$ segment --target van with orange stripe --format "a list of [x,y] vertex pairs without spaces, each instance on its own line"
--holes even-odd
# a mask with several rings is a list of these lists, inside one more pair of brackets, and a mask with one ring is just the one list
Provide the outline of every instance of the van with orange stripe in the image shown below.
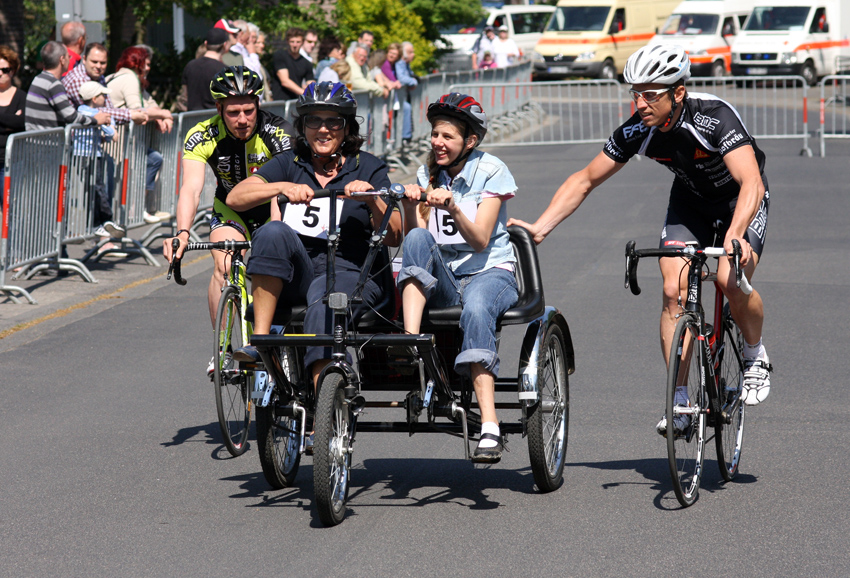
[[560,0],[532,54],[534,79],[553,79],[576,76],[606,79],[616,79],[622,72],[628,57],[652,38],[676,6],[680,0]]
[[742,31],[732,45],[732,75],[800,75],[811,85],[816,84],[819,77],[835,73],[837,57],[850,55],[850,0],[758,0]]
[[676,44],[682,46],[688,52],[691,63],[691,74],[695,76],[706,76],[719,77],[731,72],[731,45],[743,26],[753,7],[754,0],[685,0],[679,4],[664,24],[659,33],[654,36],[649,44]]

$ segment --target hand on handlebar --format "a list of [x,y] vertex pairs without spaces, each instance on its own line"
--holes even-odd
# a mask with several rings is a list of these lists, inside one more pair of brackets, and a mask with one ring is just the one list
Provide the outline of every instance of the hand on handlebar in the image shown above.
[[346,184],[344,188],[346,198],[368,203],[374,202],[377,197],[373,196],[357,197],[351,197],[351,193],[364,192],[370,192],[374,190],[374,187],[368,182],[360,180],[355,180]]
[[723,246],[730,258],[734,254],[733,240],[737,240],[740,244],[741,250],[740,264],[742,268],[746,267],[752,257],[753,253],[752,248],[748,241],[742,236],[735,236],[731,234],[727,234]]
[[288,199],[290,203],[297,204],[309,204],[314,196],[314,189],[308,185],[302,184],[295,184],[281,193]]
[[175,256],[178,260],[182,259],[185,250],[188,244],[188,239],[185,240],[179,236],[171,238],[163,240],[163,255],[170,264]]

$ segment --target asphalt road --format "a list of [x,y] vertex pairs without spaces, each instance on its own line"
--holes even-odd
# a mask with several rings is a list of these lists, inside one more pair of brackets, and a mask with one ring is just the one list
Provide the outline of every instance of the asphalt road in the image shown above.
[[[635,161],[598,190],[539,247],[547,302],[562,309],[570,325],[578,364],[570,382],[571,414],[565,483],[558,491],[541,496],[533,486],[525,440],[513,435],[502,463],[485,469],[464,462],[460,441],[445,435],[362,434],[357,439],[347,519],[338,528],[322,529],[314,510],[311,458],[304,459],[294,488],[273,492],[262,477],[255,444],[240,458],[231,458],[220,444],[212,390],[204,375],[212,341],[204,298],[211,263],[208,258],[186,267],[187,287],[165,282],[164,272],[142,265],[102,265],[100,289],[72,280],[56,280],[40,294],[71,288],[83,306],[27,328],[18,325],[73,306],[74,297],[47,299],[53,306],[21,312],[25,305],[0,304],[6,336],[0,339],[0,436],[0,576],[443,576],[608,576],[702,575],[843,577],[850,574],[850,524],[841,491],[850,475],[846,344],[850,335],[846,305],[849,301],[847,147],[830,144],[829,158],[800,158],[796,143],[765,141],[772,198],[766,252],[753,282],[766,301],[765,343],[776,369],[770,399],[748,413],[741,470],[734,483],[722,483],[710,445],[700,499],[690,509],[681,509],[671,491],[664,442],[653,429],[663,410],[664,367],[657,343],[661,277],[650,261],[639,270],[643,294],[637,298],[623,288],[623,247],[628,239],[653,247],[662,224],[671,174],[650,161]],[[511,167],[522,192],[510,205],[511,215],[532,220],[542,211],[562,178],[585,164],[599,149],[598,145],[502,149],[495,152]],[[506,333],[502,344],[503,374],[515,372],[517,335]]]

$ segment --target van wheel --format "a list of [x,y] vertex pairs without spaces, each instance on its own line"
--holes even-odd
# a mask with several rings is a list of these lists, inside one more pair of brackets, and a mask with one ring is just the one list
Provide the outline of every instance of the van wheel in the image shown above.
[[800,72],[800,76],[802,76],[808,86],[815,86],[817,83],[817,75],[813,65],[811,61],[806,61],[806,62]]
[[726,75],[726,70],[724,62],[722,60],[718,60],[713,63],[711,69],[711,77],[722,77]]
[[612,61],[606,60],[603,65],[599,73],[599,80],[616,80],[617,76],[617,72]]

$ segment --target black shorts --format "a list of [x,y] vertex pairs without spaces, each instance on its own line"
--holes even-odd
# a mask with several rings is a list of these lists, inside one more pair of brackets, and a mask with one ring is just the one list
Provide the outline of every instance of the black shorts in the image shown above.
[[[687,206],[677,195],[672,195],[659,242],[659,248],[674,246],[683,246],[687,243],[696,241],[700,247],[708,247],[713,245],[715,232],[714,223],[720,221],[717,245],[721,245],[732,219],[737,199],[730,202],[727,209],[719,214],[701,211],[697,208]],[[769,191],[766,190],[755,216],[745,233],[745,237],[755,253],[761,257],[764,248],[770,202]]]

